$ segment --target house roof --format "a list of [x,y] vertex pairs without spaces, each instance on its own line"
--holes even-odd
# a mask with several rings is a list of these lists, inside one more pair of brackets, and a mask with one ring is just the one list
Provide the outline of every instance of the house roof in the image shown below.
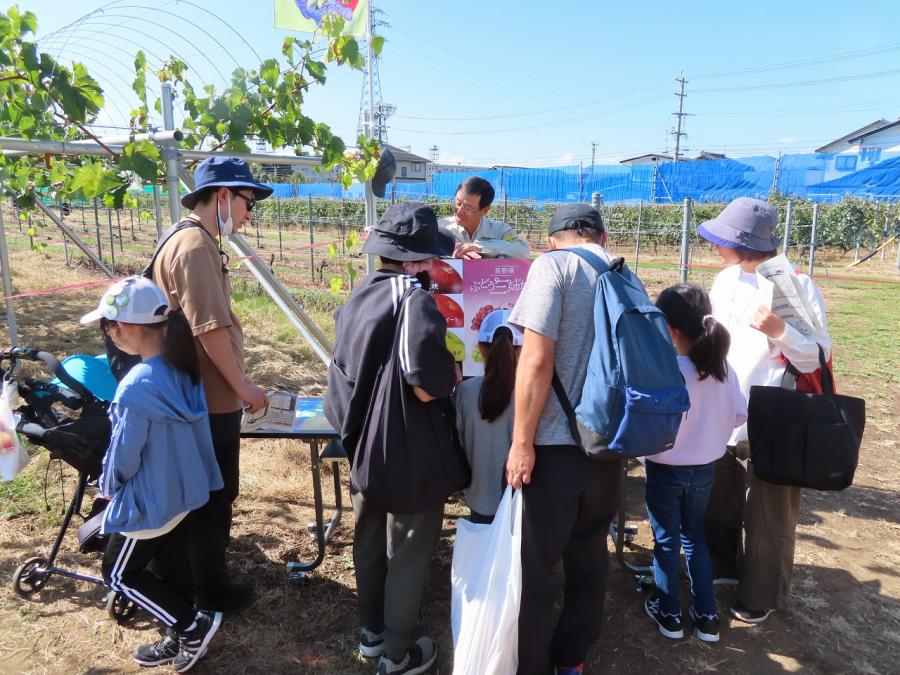
[[647,153],[634,157],[620,160],[620,163],[625,164],[636,163],[648,159],[652,160],[655,158],[670,161],[673,156],[660,153]]
[[402,161],[421,162],[430,163],[430,160],[392,145],[387,144],[383,147],[389,148],[397,162]]
[[696,158],[698,160],[719,160],[726,159],[726,155],[723,153],[718,153],[705,151],[701,151]]
[[815,150],[816,153],[822,153],[829,154],[836,150],[844,149],[839,147],[843,143],[851,144],[851,139],[858,138],[859,136],[867,134],[880,129],[891,124],[891,123],[884,119],[880,119],[852,132],[825,145]]
[[867,136],[875,134],[900,125],[900,118],[892,123],[888,123],[880,127],[870,131],[858,134],[852,137],[847,139],[847,143],[853,144]]

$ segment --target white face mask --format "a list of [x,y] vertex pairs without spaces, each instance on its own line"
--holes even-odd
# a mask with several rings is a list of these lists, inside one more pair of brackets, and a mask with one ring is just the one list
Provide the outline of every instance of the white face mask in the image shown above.
[[223,220],[220,213],[221,202],[217,201],[217,224],[219,231],[222,236],[229,236],[233,231],[233,221],[231,211],[231,198],[229,194],[229,199],[227,200],[228,208],[228,212],[227,219]]

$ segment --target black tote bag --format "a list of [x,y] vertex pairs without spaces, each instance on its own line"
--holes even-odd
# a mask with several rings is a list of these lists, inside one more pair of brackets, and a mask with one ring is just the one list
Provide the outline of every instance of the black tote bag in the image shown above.
[[442,504],[450,494],[467,486],[471,478],[471,471],[458,439],[453,402],[448,398],[425,402],[419,400],[403,377],[399,357],[401,326],[406,319],[406,300],[412,290],[408,290],[401,300],[391,348],[376,377],[376,382],[361,430],[351,469],[351,484],[375,507],[390,513],[417,513]]
[[806,393],[774,386],[751,386],[748,408],[748,434],[754,474],[770,483],[824,490],[842,490],[851,485],[858,462],[859,451],[865,424],[865,400],[833,393],[832,376],[826,366],[823,349],[819,347],[823,394]]

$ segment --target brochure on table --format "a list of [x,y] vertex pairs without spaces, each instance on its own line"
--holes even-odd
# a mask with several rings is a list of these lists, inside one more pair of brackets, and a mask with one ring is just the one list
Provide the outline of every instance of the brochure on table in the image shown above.
[[483,364],[477,346],[477,333],[483,318],[495,309],[513,307],[524,285],[531,261],[518,259],[502,258],[471,260],[447,259],[436,261],[431,268],[432,291],[438,306],[448,323],[447,344],[457,361],[462,362],[463,374],[467,376],[483,375]]
[[287,391],[268,392],[269,404],[265,412],[252,415],[245,413],[242,422],[242,432],[263,431],[292,432],[296,433],[307,432],[315,432],[332,433],[333,429],[325,417],[323,409],[323,399],[315,397],[301,397]]

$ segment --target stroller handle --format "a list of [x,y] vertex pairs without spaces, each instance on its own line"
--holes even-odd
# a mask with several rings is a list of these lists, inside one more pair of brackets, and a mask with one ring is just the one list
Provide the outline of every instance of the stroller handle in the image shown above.
[[0,361],[21,359],[42,362],[63,384],[86,400],[90,400],[94,398],[93,394],[81,383],[70,375],[62,366],[58,359],[50,353],[31,348],[21,347],[17,347],[0,351]]

